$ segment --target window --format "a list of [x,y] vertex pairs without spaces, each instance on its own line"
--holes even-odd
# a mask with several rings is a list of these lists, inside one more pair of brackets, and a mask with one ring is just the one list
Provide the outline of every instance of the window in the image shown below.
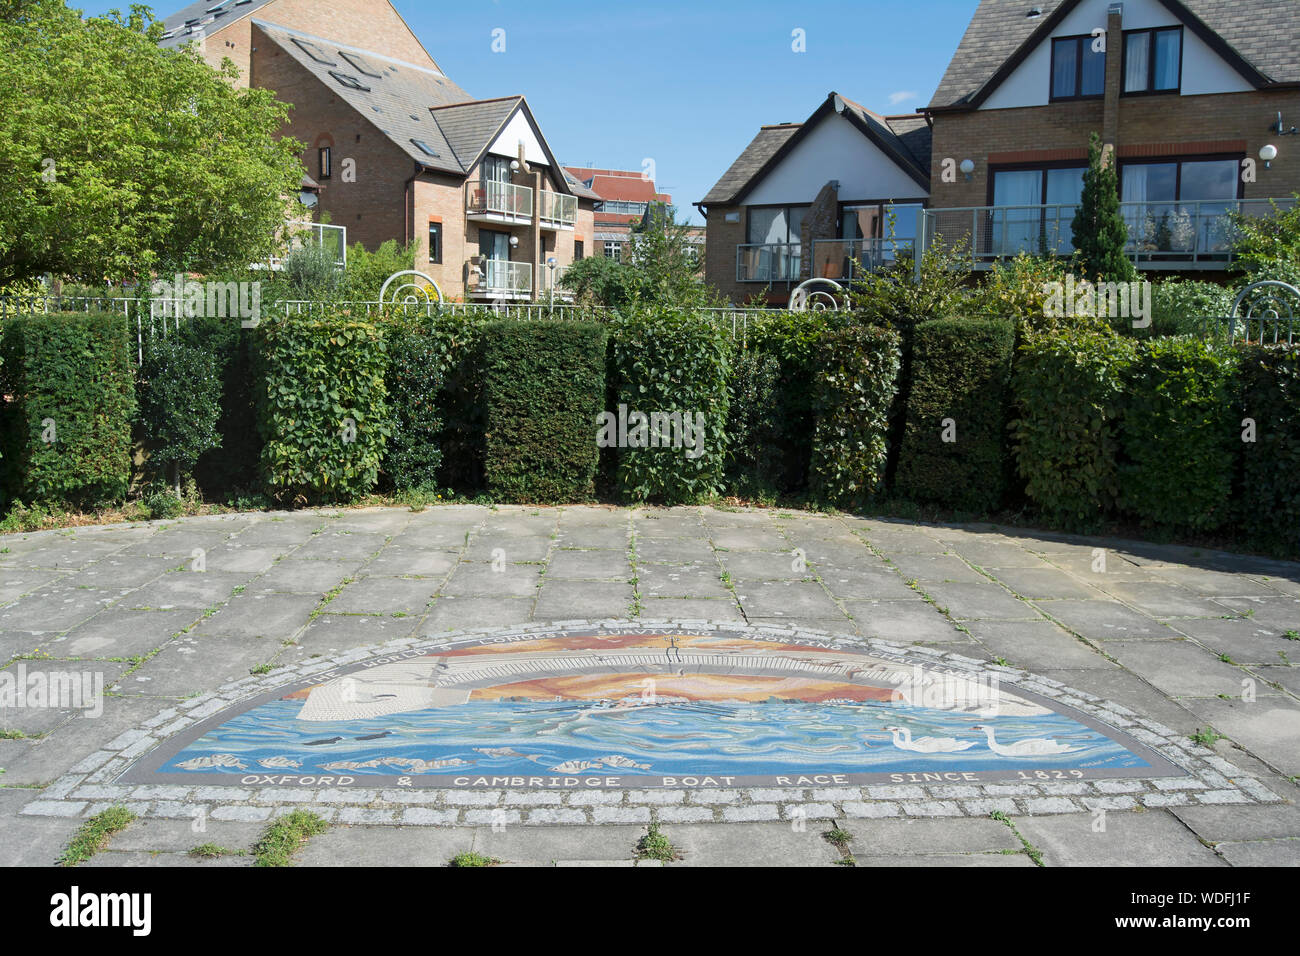
[[370,87],[360,82],[356,77],[336,71],[332,70],[328,73],[337,80],[344,87],[360,91],[370,91]]
[[801,240],[801,228],[804,217],[808,210],[808,206],[792,206],[790,207],[751,207],[748,214],[747,239],[748,244],[799,244]]
[[644,216],[647,210],[648,204],[644,202],[621,201],[615,200],[605,200],[595,203],[593,209],[597,212]]
[[1153,30],[1133,31],[1124,35],[1124,93],[1136,93],[1176,92],[1180,89],[1181,69],[1182,27],[1173,27]]
[[584,258],[584,244],[583,240],[574,240],[574,262]]
[[546,236],[544,234],[539,235],[538,248],[538,260],[540,264],[545,264],[547,257],[547,241]]
[[292,42],[304,52],[312,59],[320,63],[331,66],[337,65],[336,61],[332,59],[317,45],[307,40],[296,38],[292,38]]
[[1240,157],[1214,159],[1120,164],[1122,212],[1128,226],[1130,247],[1142,252],[1186,253],[1194,250],[1216,252],[1226,243],[1230,231],[1225,228],[1226,218],[1239,194]]
[[331,147],[320,147],[318,151],[318,179],[327,179],[331,177],[332,172],[331,151]]
[[410,141],[422,152],[431,157],[438,158],[440,154],[422,140],[412,138]]
[[1033,254],[1069,254],[1072,250],[1072,227],[1075,211],[1081,198],[1085,167],[1061,167],[995,170],[993,176],[993,204],[994,208],[989,225],[989,252],[1000,255],[1013,255],[1019,252]]
[[441,264],[443,251],[442,242],[442,224],[438,222],[429,222],[428,242],[429,262],[436,264]]
[[1105,52],[1094,52],[1094,38],[1090,35],[1054,39],[1052,43],[1052,77],[1051,100],[1064,100],[1100,97],[1104,94],[1105,74]]
[[622,247],[622,243],[614,241],[604,241],[604,256],[617,262],[621,262],[622,256],[621,251]]
[[348,52],[340,51],[340,55],[361,74],[375,78],[379,78],[382,74],[367,63],[362,57],[357,54]]

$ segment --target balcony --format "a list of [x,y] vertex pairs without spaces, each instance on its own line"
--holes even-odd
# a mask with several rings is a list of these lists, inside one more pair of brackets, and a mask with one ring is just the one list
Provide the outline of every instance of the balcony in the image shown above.
[[544,190],[540,192],[539,219],[542,228],[550,230],[574,230],[578,206],[577,197]]
[[466,213],[468,220],[515,225],[531,225],[533,214],[533,192],[531,188],[493,180],[477,180],[466,183]]
[[[289,243],[291,251],[305,247],[321,247],[330,254],[337,268],[345,270],[347,258],[347,228],[343,226],[296,220],[289,222],[290,239]],[[272,270],[281,270],[284,259],[277,256],[269,259],[269,265]]]
[[777,243],[773,244],[742,244],[737,246],[737,282],[798,282],[800,278],[802,257],[802,248],[800,243]]
[[857,276],[867,272],[873,272],[896,265],[902,259],[910,262],[914,249],[914,240],[896,237],[883,238],[814,240],[813,245],[812,276],[831,279],[843,283],[852,282]]
[[573,291],[563,287],[561,282],[568,267],[563,265],[558,265],[554,268],[545,267],[543,271],[542,290],[550,299],[566,302],[571,302],[574,297]]
[[[1119,207],[1130,235],[1125,250],[1138,268],[1149,270],[1224,270],[1231,261],[1238,232],[1234,220],[1236,216],[1265,217],[1272,214],[1274,201],[1282,210],[1295,205],[1295,199],[1176,202],[1122,202]],[[965,241],[973,269],[983,269],[1019,254],[1068,256],[1073,253],[1072,224],[1078,206],[1065,204],[929,209],[921,213],[922,250],[941,235],[950,245]]]
[[532,290],[532,267],[531,263],[476,257],[469,259],[470,295],[480,299],[507,300],[530,299]]

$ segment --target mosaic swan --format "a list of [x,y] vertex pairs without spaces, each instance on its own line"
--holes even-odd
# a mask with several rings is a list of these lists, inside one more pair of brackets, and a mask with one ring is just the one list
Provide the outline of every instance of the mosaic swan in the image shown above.
[[962,751],[974,746],[976,742],[970,741],[960,741],[952,737],[921,737],[913,739],[909,729],[896,727],[886,727],[885,730],[893,735],[894,746],[904,750],[925,753],[956,752]]
[[1074,748],[1047,738],[1035,738],[1018,741],[1008,744],[1000,744],[995,740],[993,728],[985,726],[974,726],[973,730],[984,731],[990,751],[1003,756],[1027,756],[1050,755],[1072,752]]

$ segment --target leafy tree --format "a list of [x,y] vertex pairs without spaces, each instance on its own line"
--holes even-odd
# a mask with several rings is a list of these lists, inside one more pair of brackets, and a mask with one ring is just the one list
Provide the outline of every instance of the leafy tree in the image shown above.
[[352,301],[377,301],[384,282],[392,273],[414,269],[416,244],[402,245],[392,239],[381,244],[373,253],[369,252],[359,243],[353,243],[348,252],[345,283],[347,295]]
[[1073,243],[1079,270],[1090,279],[1110,281],[1130,281],[1137,278],[1136,269],[1124,250],[1128,237],[1128,230],[1119,208],[1118,180],[1114,162],[1104,154],[1100,137],[1095,132],[1090,139],[1088,168],[1084,175],[1081,201],[1072,224]]
[[210,271],[266,258],[274,253],[290,197],[297,196],[302,172],[297,141],[276,138],[288,108],[265,89],[234,89],[234,64],[215,71],[190,48],[175,50],[159,47],[162,27],[143,6],[84,20],[60,0],[2,0],[0,7],[0,286],[49,272],[99,282],[181,270]]
[[1237,237],[1234,249],[1235,255],[1234,267],[1245,274],[1250,281],[1279,280],[1300,287],[1300,192],[1294,194],[1296,202],[1291,208],[1285,210],[1275,206],[1269,217],[1237,216],[1235,222]]
[[643,219],[634,222],[622,263],[600,256],[588,257],[571,265],[560,282],[564,288],[574,291],[579,300],[613,308],[621,308],[634,304],[688,308],[712,307],[722,304],[718,294],[701,278],[697,251],[690,239],[690,226],[677,220],[674,206],[658,203],[650,205]]

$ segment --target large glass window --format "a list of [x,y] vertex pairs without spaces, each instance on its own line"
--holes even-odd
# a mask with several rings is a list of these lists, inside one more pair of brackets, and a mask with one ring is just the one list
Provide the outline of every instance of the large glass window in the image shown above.
[[1216,159],[1149,163],[1128,163],[1121,166],[1121,198],[1124,203],[1123,214],[1129,229],[1129,244],[1141,253],[1187,253],[1193,250],[1218,251],[1228,238],[1227,215],[1238,195],[1239,159]]
[[990,252],[997,255],[1013,255],[1020,252],[1035,254],[1067,254],[1072,251],[1072,225],[1076,209],[1082,194],[1083,166],[1045,169],[999,170],[994,172],[993,206],[998,207],[991,215],[988,243]]
[[749,210],[747,230],[747,243],[780,244],[791,243],[798,244],[800,240],[802,223],[808,207],[803,206],[791,207],[754,207]]
[[1052,46],[1052,81],[1051,96],[1052,100],[1099,97],[1104,94],[1105,74],[1105,53],[1094,51],[1094,38],[1089,35],[1054,39]]
[[1168,92],[1180,90],[1182,27],[1172,27],[1153,30],[1136,31],[1124,34],[1124,93]]

